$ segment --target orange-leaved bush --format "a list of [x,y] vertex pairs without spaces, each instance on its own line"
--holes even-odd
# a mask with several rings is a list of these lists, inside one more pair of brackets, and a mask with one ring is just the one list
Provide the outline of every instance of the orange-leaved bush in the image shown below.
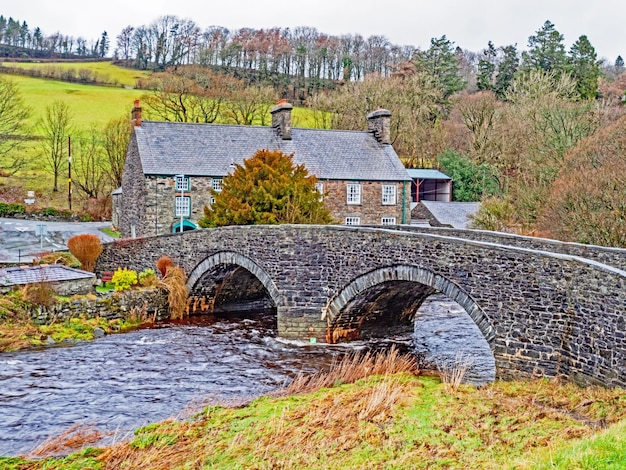
[[95,267],[95,264],[102,250],[102,244],[99,237],[94,234],[81,234],[73,237],[68,240],[68,250],[81,262],[81,269],[86,271],[93,272]]
[[166,274],[169,268],[174,266],[174,263],[172,259],[168,256],[161,256],[156,262],[156,266],[160,273],[163,278]]

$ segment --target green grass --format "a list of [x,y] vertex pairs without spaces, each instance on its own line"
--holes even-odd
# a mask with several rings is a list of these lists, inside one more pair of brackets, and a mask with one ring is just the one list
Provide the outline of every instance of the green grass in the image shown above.
[[[18,87],[26,105],[33,110],[30,122],[33,126],[43,117],[46,107],[58,100],[63,101],[68,105],[76,127],[80,129],[87,129],[92,123],[102,126],[112,119],[122,116],[129,116],[134,100],[139,98],[144,92],[140,90],[134,90],[117,87],[106,87],[76,84],[46,79],[12,75],[0,75],[1,76],[14,82]],[[36,128],[33,135],[38,135]]]
[[150,72],[120,67],[113,64],[109,61],[95,62],[48,62],[44,63],[28,62],[15,62],[5,61],[0,64],[7,67],[21,68],[31,70],[45,69],[51,67],[61,69],[75,69],[73,70],[88,69],[95,73],[101,81],[105,82],[116,83],[128,87],[134,87],[138,79],[149,76]]
[[[371,469],[439,469],[462,468],[493,469],[625,469],[626,404],[622,398],[623,391],[580,387],[546,381],[500,382],[478,389],[467,385],[449,392],[437,377],[415,377],[401,372],[393,375],[372,377],[303,395],[260,398],[243,407],[209,406],[186,422],[167,421],[138,428],[132,441],[105,448],[96,464],[93,460],[94,454],[69,456],[66,461],[50,459],[30,463],[33,469],[68,469],[83,462],[95,468],[149,468],[154,470],[200,468]],[[607,420],[613,426],[600,433],[588,423],[599,420],[602,408],[611,410]]]

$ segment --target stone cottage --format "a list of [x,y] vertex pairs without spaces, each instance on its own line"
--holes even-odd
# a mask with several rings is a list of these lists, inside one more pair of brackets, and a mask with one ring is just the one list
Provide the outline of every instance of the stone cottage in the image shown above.
[[333,218],[339,223],[350,225],[392,225],[410,222],[410,177],[390,143],[390,111],[380,109],[367,116],[368,130],[360,131],[291,128],[292,105],[283,100],[271,110],[272,126],[252,126],[144,121],[138,100],[132,110],[132,133],[128,149],[121,191],[114,199],[114,213],[119,214],[119,227],[124,237],[147,236],[182,231],[197,228],[197,222],[204,214],[204,206],[212,203],[209,188],[220,191],[223,178],[233,171],[235,164],[240,164],[260,149],[278,150],[286,154],[293,154],[294,163],[303,165],[319,179],[318,188]]

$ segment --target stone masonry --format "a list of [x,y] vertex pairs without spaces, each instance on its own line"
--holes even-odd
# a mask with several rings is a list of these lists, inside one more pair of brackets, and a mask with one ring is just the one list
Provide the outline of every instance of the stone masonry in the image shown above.
[[416,233],[378,228],[330,226],[242,226],[198,231],[134,240],[123,239],[106,245],[98,262],[97,271],[109,271],[123,265],[139,271],[152,266],[161,255],[169,255],[187,271],[192,294],[204,290],[218,292],[223,284],[237,285],[241,278],[246,291],[263,292],[268,302],[276,308],[279,335],[289,338],[316,338],[322,341],[344,340],[366,336],[383,336],[409,324],[417,308],[426,297],[439,290],[460,304],[475,322],[493,350],[499,377],[565,376],[581,384],[594,383],[626,387],[626,271],[582,256],[561,253],[548,251],[506,244],[509,238],[493,236],[489,242],[433,233]]

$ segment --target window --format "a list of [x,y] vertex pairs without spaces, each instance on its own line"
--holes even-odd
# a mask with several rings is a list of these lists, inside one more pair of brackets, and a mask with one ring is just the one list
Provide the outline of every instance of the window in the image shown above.
[[191,212],[191,198],[187,196],[181,197],[176,195],[175,200],[175,216],[179,217],[182,216],[190,216]]
[[396,205],[396,185],[382,185],[382,205]]
[[396,225],[396,217],[382,217],[381,220],[381,225]]
[[360,225],[360,217],[346,217],[345,220],[345,225]]
[[347,204],[361,204],[361,184],[347,184]]
[[212,181],[212,189],[216,191],[217,192],[221,192],[222,190],[222,184],[223,180],[220,178],[213,178]]
[[324,186],[323,182],[319,182],[319,181],[315,184],[315,188],[317,192],[321,195],[320,197],[320,201],[323,197],[324,193]]
[[210,197],[209,202],[210,205],[214,204],[216,202],[214,197]]
[[176,191],[188,191],[190,186],[190,182],[189,177],[180,176],[176,176],[176,188],[175,186]]

